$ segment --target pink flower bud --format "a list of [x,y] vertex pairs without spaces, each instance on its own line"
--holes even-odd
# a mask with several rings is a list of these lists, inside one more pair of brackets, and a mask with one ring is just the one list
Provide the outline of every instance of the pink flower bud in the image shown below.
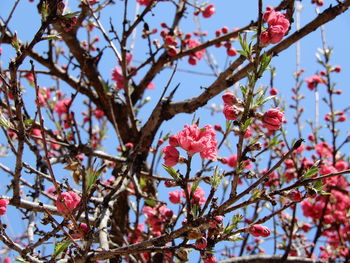
[[230,29],[226,26],[223,26],[221,30],[221,31],[223,34],[227,34],[229,30]]
[[222,131],[222,127],[218,124],[215,124],[214,126],[214,130],[218,131]]
[[261,237],[259,236],[266,237],[270,235],[270,231],[267,227],[257,224],[256,225],[252,225],[248,230],[249,233],[256,237]]
[[302,226],[302,230],[305,232],[307,232],[311,229],[311,225],[308,223],[304,223]]
[[237,52],[235,48],[231,48],[227,49],[227,52],[226,52],[228,56],[232,56],[230,57],[235,56],[237,55]]
[[225,104],[223,111],[224,115],[227,120],[236,120],[239,114],[240,113],[238,109],[235,105],[231,105]]
[[278,94],[278,92],[276,88],[272,88],[269,93],[270,93],[271,96],[274,96]]
[[7,208],[8,200],[2,199],[0,199],[0,215],[5,215],[6,213]]
[[196,240],[195,245],[197,249],[205,249],[207,246],[207,239],[205,237],[201,237],[201,238]]
[[227,92],[223,94],[222,97],[223,100],[225,104],[233,105],[234,104],[237,102],[237,99],[235,95],[230,92]]
[[165,165],[171,167],[175,165],[179,162],[179,151],[173,146],[165,146],[162,150],[162,151],[165,155],[164,154]]
[[336,66],[334,69],[334,71],[338,73],[341,72],[341,66]]
[[275,108],[277,109],[269,109],[268,111],[264,113],[263,118],[262,120],[264,125],[269,131],[273,131],[277,130],[281,128],[281,125],[284,119],[284,113],[279,110],[279,108]]
[[297,191],[299,190],[293,189],[288,193],[288,197],[294,202],[300,202],[302,200],[302,196],[301,192]]
[[204,10],[202,13],[202,16],[205,18],[209,18],[215,13],[215,9],[214,4],[209,4]]
[[205,263],[215,263],[217,262],[216,259],[215,255],[211,254],[207,254],[205,259],[202,261]]

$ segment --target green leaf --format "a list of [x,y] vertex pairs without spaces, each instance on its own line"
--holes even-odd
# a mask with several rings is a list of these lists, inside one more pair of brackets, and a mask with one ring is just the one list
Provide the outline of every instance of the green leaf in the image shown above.
[[61,36],[57,35],[48,35],[43,37],[42,36],[42,40],[60,40],[61,38]]
[[192,184],[191,188],[191,192],[193,192],[197,189],[199,184],[199,181],[200,180],[196,181]]
[[151,207],[155,207],[156,205],[156,201],[147,199],[143,202],[145,202],[145,204]]
[[65,18],[69,19],[72,18],[80,13],[79,11],[75,11],[77,12],[73,12],[65,14],[64,17]]
[[220,184],[223,177],[224,176],[220,174],[218,170],[218,166],[216,166],[214,170],[214,173],[212,177],[211,178],[211,183],[212,187],[216,189]]
[[323,187],[323,186],[322,182],[323,181],[320,180],[316,181],[313,187],[316,189],[314,190],[321,191]]
[[241,132],[244,133],[247,129],[251,122],[251,118],[247,119],[241,128]]
[[316,161],[305,173],[303,176],[303,179],[306,179],[311,177],[318,173],[320,169],[319,170],[318,164],[319,166],[319,161]]
[[224,229],[224,233],[226,234],[229,233],[234,229],[234,225],[229,225]]
[[240,86],[240,87],[243,97],[246,97],[247,93],[247,88],[245,86],[241,85]]
[[162,165],[165,170],[175,181],[179,181],[179,176],[176,170],[172,167],[167,166],[163,164]]
[[25,125],[30,125],[34,123],[34,120],[32,119],[28,119],[24,120],[24,122]]
[[230,241],[234,241],[233,242],[237,241],[241,241],[244,240],[241,236],[240,234],[236,234],[231,236],[226,240]]
[[105,167],[105,165],[103,165],[97,170],[95,170],[93,166],[88,168],[86,174],[86,182],[87,192],[89,192],[94,184],[95,184],[98,178],[103,171]]
[[243,215],[239,214],[237,214],[233,216],[232,219],[232,224],[236,226],[237,226],[238,222],[239,224],[243,218]]
[[246,53],[244,50],[237,50],[237,52],[245,57],[248,57],[247,51]]
[[267,147],[268,148],[272,147],[279,144],[281,141],[282,143],[282,140],[278,140],[278,139],[280,135],[279,133],[278,135],[274,136],[270,141]]
[[48,6],[46,1],[44,0],[42,4],[41,10],[42,20],[43,21],[45,21],[48,15]]
[[232,126],[232,121],[226,120],[226,131],[230,130]]
[[318,194],[323,195],[331,195],[331,193],[321,190],[322,191],[318,191]]
[[0,126],[3,127],[9,128],[11,127],[11,123],[2,115],[0,115]]
[[255,189],[250,199],[251,200],[253,200],[257,198],[261,195],[261,193],[260,189]]
[[141,188],[145,186],[146,186],[147,182],[147,180],[143,177],[141,177],[139,183],[139,184]]
[[67,248],[71,243],[71,241],[64,240],[64,241],[57,243],[54,249],[54,253],[53,257],[55,258]]
[[18,262],[23,263],[30,263],[21,257],[17,257],[14,259]]

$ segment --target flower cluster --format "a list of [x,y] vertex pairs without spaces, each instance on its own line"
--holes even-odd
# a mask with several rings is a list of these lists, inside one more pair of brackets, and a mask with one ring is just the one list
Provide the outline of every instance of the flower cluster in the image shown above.
[[[191,65],[195,65],[197,64],[197,60],[201,60],[204,57],[205,49],[202,49],[202,50],[192,53],[194,54],[189,55],[188,62]],[[200,45],[201,44],[198,40],[189,38],[190,39],[185,39],[184,44],[190,49],[192,49]]]
[[310,77],[305,79],[305,81],[307,84],[308,89],[311,91],[312,91],[316,88],[318,84],[325,84],[327,83],[320,75],[316,74]]
[[285,16],[285,15],[280,13],[280,12],[275,11],[272,7],[267,7],[264,15],[263,18],[268,24],[269,25],[268,29],[262,32],[260,38],[263,43],[267,44],[271,43],[274,44],[280,42],[285,35],[288,31],[290,24],[288,20]]
[[156,207],[144,206],[142,209],[143,214],[145,214],[146,218],[146,222],[149,226],[151,229],[153,236],[160,236],[164,228],[164,224],[165,224],[171,220],[173,216],[173,211],[167,208],[166,206],[162,205],[163,206]]
[[190,125],[192,126],[185,125],[184,130],[180,131],[177,135],[170,136],[169,142],[170,146],[165,146],[162,150],[165,155],[164,158],[166,166],[173,166],[177,164],[179,160],[179,153],[176,147],[179,147],[187,151],[188,155],[192,156],[196,153],[200,153],[201,158],[204,159],[216,160],[217,154],[217,141],[215,138],[215,132],[211,125],[207,125],[201,129],[198,128],[196,124]]
[[[204,190],[200,187],[197,187],[195,191],[191,192],[191,188],[189,186],[188,188],[188,192],[191,198],[192,203],[201,205],[205,203],[206,199]],[[169,193],[169,201],[174,204],[178,204],[182,203],[181,196],[186,199],[186,195],[184,191],[180,192],[179,190],[175,190],[175,191]]]
[[222,98],[224,102],[224,107],[223,111],[224,115],[227,120],[236,120],[239,116],[241,114],[242,110],[239,106],[237,106],[239,103],[239,101],[234,94],[230,92],[226,92],[222,97]]

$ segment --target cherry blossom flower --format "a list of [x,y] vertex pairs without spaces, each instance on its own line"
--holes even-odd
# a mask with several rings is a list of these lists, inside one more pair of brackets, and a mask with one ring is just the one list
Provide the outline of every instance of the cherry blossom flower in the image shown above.
[[279,110],[279,108],[274,108],[276,109],[270,109],[266,112],[264,114],[262,120],[265,127],[270,131],[274,131],[280,129],[283,121],[284,121],[284,113]]
[[56,205],[57,211],[63,214],[67,214],[73,211],[79,204],[81,200],[80,196],[74,192],[73,191],[69,191],[57,196]]
[[5,215],[7,210],[7,205],[9,202],[9,201],[4,199],[0,199],[0,215]]

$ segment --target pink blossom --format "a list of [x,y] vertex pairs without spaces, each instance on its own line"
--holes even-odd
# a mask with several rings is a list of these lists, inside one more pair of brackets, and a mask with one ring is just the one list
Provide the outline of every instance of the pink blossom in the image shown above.
[[347,162],[343,160],[338,160],[335,165],[335,167],[338,171],[342,171],[348,169],[348,167],[349,167]]
[[228,56],[232,57],[237,55],[237,50],[236,49],[232,47],[232,48],[227,49],[226,52]]
[[305,79],[306,84],[307,82],[307,87],[308,87],[310,91],[312,91],[316,88],[318,84],[324,84],[327,82],[325,81],[324,81],[320,75],[319,75],[316,74],[311,77]]
[[[205,193],[201,187],[197,187],[195,191],[192,194],[192,200],[191,198],[192,203],[198,204],[201,205],[205,203],[206,202]],[[182,191],[182,197],[185,198],[186,198],[186,195],[184,191]],[[191,188],[192,187],[188,186],[188,191],[191,196]]]
[[154,90],[155,88],[155,84],[152,82],[151,82],[147,85],[146,89],[150,90]]
[[301,228],[303,228],[301,229],[305,232],[307,232],[311,229],[311,225],[308,223],[304,223]]
[[211,254],[206,254],[206,258],[202,261],[205,263],[216,263],[217,261],[215,255]]
[[135,0],[141,5],[145,5],[146,6],[150,4],[151,0]]
[[116,82],[116,85],[118,89],[124,89],[124,80],[121,69],[119,68],[121,67],[115,67],[112,71],[112,80]]
[[4,199],[0,199],[0,215],[5,215],[7,210],[7,205],[9,202],[9,201]]
[[47,194],[53,197],[57,196],[56,195],[56,188],[54,186],[50,186],[46,191]]
[[197,249],[205,249],[207,246],[207,239],[205,237],[201,237],[201,238],[196,240],[195,245]]
[[215,9],[214,4],[209,4],[204,10],[202,13],[203,17],[205,18],[209,18],[215,13]]
[[180,191],[179,190],[175,190],[175,191],[169,193],[169,201],[174,204],[177,204],[181,203]]
[[105,115],[103,110],[99,109],[95,109],[93,112],[94,116],[98,119],[100,119]]
[[178,146],[187,151],[189,155],[193,155],[199,152],[202,159],[206,159],[215,160],[217,156],[217,141],[215,138],[215,132],[211,125],[207,125],[201,129],[198,128],[197,125],[194,124],[190,126],[186,125],[185,124],[184,129],[177,134],[170,137],[170,145],[174,146]]
[[41,107],[46,105],[48,100],[50,99],[50,89],[49,89],[45,87],[39,89],[38,98],[39,106],[41,106]]
[[267,44],[271,43],[274,44],[280,42],[284,36],[288,31],[290,24],[290,22],[286,19],[285,15],[280,13],[280,12],[275,11],[272,7],[267,7],[266,11],[263,17],[264,19],[268,24],[269,25],[268,29],[261,33],[260,38],[262,42]]
[[[78,226],[79,230],[76,230],[71,236],[75,239],[80,239],[84,237],[88,232],[89,230],[88,226],[84,223],[80,223]],[[72,227],[74,227],[73,225]]]
[[72,191],[67,191],[69,192],[61,193],[62,194],[57,196],[56,205],[57,211],[63,214],[67,214],[70,212],[74,211],[74,210],[78,205],[79,204],[81,199],[79,195]]
[[171,167],[175,165],[179,162],[179,152],[175,147],[171,146],[165,146],[162,150],[162,151],[165,155],[164,154],[165,165]]
[[222,95],[222,100],[223,100],[225,104],[232,105],[236,103],[237,102],[237,98],[236,97],[233,93],[229,92],[227,92]]
[[274,131],[280,129],[283,121],[284,121],[284,113],[279,110],[279,108],[274,108],[276,109],[270,109],[266,112],[264,113],[263,118],[262,120],[265,127],[270,131]]
[[[188,46],[191,50],[192,49],[202,44],[197,40],[195,39],[190,39],[188,40],[187,41]],[[198,59],[199,60],[200,60],[204,57],[205,51],[205,49],[204,49],[194,52],[194,57]]]
[[315,145],[315,149],[317,153],[320,157],[332,157],[333,147],[332,147],[325,142],[322,142]]
[[288,193],[288,197],[294,202],[300,202],[302,200],[302,196],[301,192],[300,192],[297,190],[296,189],[293,189]]
[[29,81],[27,82],[33,83],[34,81],[34,75],[32,73],[28,72],[25,76],[25,78]]
[[267,31],[268,33],[269,38],[269,42],[273,44],[280,42],[284,36],[286,32],[283,27],[284,26],[278,25],[273,25],[275,26],[270,26]]
[[[237,164],[237,155],[235,154],[231,155],[227,160],[227,165],[228,165],[233,168],[236,168]],[[243,161],[243,168],[248,169],[252,168],[251,167],[251,165],[250,160],[247,160]]]
[[238,117],[240,113],[239,109],[234,105],[231,105],[225,104],[223,111],[224,115],[227,120],[236,120]]
[[66,114],[68,111],[68,105],[69,107],[71,103],[71,99],[69,98],[65,98],[67,99],[62,99],[57,102],[54,107],[54,111],[60,116],[63,114]]
[[268,237],[270,235],[270,231],[267,227],[257,224],[249,227],[248,232],[251,234],[256,237],[260,237],[260,236],[264,237]]

